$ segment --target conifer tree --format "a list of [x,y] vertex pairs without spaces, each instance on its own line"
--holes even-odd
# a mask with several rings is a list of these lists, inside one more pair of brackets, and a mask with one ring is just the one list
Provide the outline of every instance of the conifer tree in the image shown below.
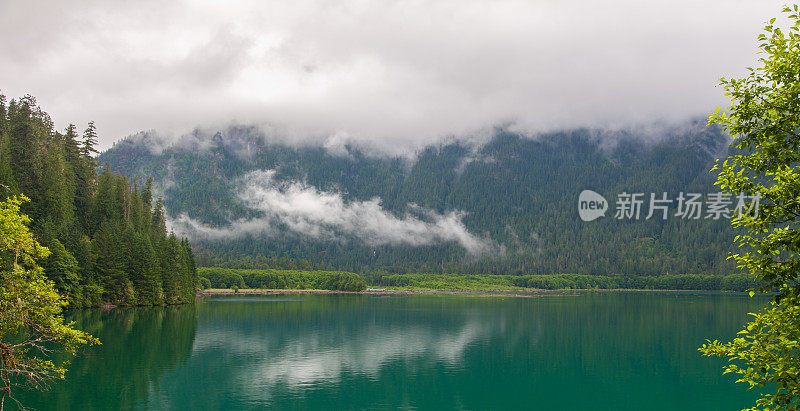
[[19,189],[13,174],[11,163],[11,156],[9,144],[9,139],[6,132],[5,134],[0,127],[0,199],[19,193]]
[[77,133],[76,126],[73,124],[69,124],[65,130],[62,138],[65,150],[66,158],[67,162],[76,170],[80,167],[81,157],[81,148]]
[[60,290],[68,297],[75,294],[80,280],[78,269],[79,269],[78,262],[73,255],[68,252],[60,240],[53,238],[48,245],[51,254],[44,262],[43,266],[46,274],[50,280],[52,280],[58,290]]
[[42,195],[44,203],[44,223],[49,225],[46,235],[52,237],[55,231],[70,223],[74,215],[74,175],[69,165],[66,161],[63,147],[60,141],[52,138],[47,144],[43,163],[42,184]]
[[38,205],[43,204],[40,197],[40,178],[42,169],[41,158],[36,155],[41,152],[45,139],[43,135],[43,124],[34,117],[34,109],[36,102],[32,96],[26,96],[18,102],[12,100],[8,106],[10,123],[9,132],[9,156],[12,160],[11,168],[18,185],[20,191],[26,195],[32,200],[28,206],[33,212],[31,216],[36,221],[41,215],[35,211]]
[[94,123],[94,121],[90,121],[88,125],[83,134],[83,144],[81,148],[84,157],[92,157],[99,152],[96,148],[98,141],[96,130]]

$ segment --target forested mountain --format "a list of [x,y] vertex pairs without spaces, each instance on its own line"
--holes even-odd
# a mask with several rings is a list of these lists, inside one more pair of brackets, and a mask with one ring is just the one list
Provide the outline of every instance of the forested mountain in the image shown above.
[[[485,144],[454,142],[424,148],[411,157],[395,157],[365,152],[355,147],[326,148],[322,145],[288,145],[254,127],[233,126],[214,134],[200,130],[171,141],[149,131],[125,138],[98,158],[113,171],[137,179],[154,176],[154,190],[164,194],[164,206],[174,228],[195,238],[204,249],[198,257],[200,265],[219,265],[234,268],[311,268],[371,272],[441,272],[521,274],[549,274],[553,273],[651,275],[691,273],[725,274],[735,269],[726,259],[733,235],[728,220],[676,218],[678,193],[713,193],[715,176],[709,172],[716,158],[727,155],[728,136],[697,121],[646,132],[579,129],[527,137],[500,128]],[[587,223],[578,218],[578,194],[588,188],[606,197],[610,206],[605,217]],[[622,193],[644,193],[640,219],[614,219],[616,198]],[[670,199],[669,218],[646,218],[651,192],[660,197],[665,191]]]
[[104,302],[120,305],[145,305],[179,303],[193,301],[198,280],[193,253],[186,238],[181,240],[166,231],[164,212],[160,199],[153,204],[151,181],[147,181],[141,187],[125,177],[105,169],[98,176],[98,163],[96,159],[97,130],[91,122],[80,137],[75,126],[70,124],[63,132],[56,131],[50,116],[41,109],[31,95],[7,102],[6,97],[0,94],[0,199],[22,194],[31,200],[23,205],[22,211],[32,219],[31,230],[39,242],[50,249],[50,255],[42,264],[48,276],[73,307],[97,306]]

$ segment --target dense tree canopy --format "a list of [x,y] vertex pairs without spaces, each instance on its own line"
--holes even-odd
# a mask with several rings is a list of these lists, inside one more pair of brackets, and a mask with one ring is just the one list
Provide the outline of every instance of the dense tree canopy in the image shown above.
[[51,251],[41,262],[47,276],[67,299],[72,307],[97,306],[104,302],[120,305],[172,304],[193,301],[197,280],[193,252],[187,242],[167,233],[163,210],[159,199],[153,207],[152,181],[148,180],[141,186],[107,169],[98,174],[98,162],[93,156],[97,151],[97,130],[91,122],[80,137],[75,125],[69,125],[62,133],[54,130],[52,121],[31,95],[7,102],[5,96],[0,95],[0,199],[22,193],[32,201],[22,205],[22,211],[32,219],[31,230],[37,240]]

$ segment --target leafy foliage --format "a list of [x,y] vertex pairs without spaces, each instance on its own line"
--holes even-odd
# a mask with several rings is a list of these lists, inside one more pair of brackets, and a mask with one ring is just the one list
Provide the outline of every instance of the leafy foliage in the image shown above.
[[734,105],[723,111],[719,109],[709,120],[721,125],[738,137],[732,144],[741,152],[723,161],[717,168],[721,169],[718,184],[728,192],[759,193],[764,200],[760,209],[733,220],[733,225],[748,229],[735,239],[738,247],[747,246],[747,251],[732,255],[741,268],[758,273],[764,281],[761,292],[779,288],[786,292],[798,289],[784,285],[796,285],[797,273],[800,269],[800,242],[797,237],[800,212],[800,174],[797,169],[800,158],[800,82],[797,74],[800,69],[800,22],[794,9],[784,10],[795,23],[787,33],[773,26],[775,18],[764,29],[769,35],[759,35],[762,67],[751,69],[748,78],[724,80],[720,81]]
[[718,183],[726,192],[759,193],[766,200],[758,212],[745,213],[733,220],[733,225],[747,229],[734,242],[745,251],[731,255],[739,267],[757,275],[763,284],[754,291],[780,291],[771,307],[759,313],[732,342],[710,341],[699,349],[704,355],[726,357],[731,361],[724,372],[739,374],[739,381],[764,390],[754,409],[800,409],[800,344],[800,286],[798,279],[800,263],[800,169],[800,14],[796,4],[783,10],[792,25],[785,31],[774,25],[776,19],[772,19],[759,37],[760,67],[749,69],[749,75],[741,79],[722,79],[721,83],[733,105],[724,111],[720,109],[710,117],[710,122],[718,124],[737,137],[733,144],[739,152],[720,164]]
[[772,307],[761,312],[752,314],[753,319],[738,335],[733,341],[724,344],[716,340],[704,344],[700,349],[704,355],[726,357],[732,362],[725,367],[724,374],[732,373],[739,374],[740,378],[735,382],[748,384],[748,389],[757,388],[764,389],[761,398],[757,400],[755,409],[778,409],[795,410],[800,408],[800,385],[797,380],[800,375],[800,364],[797,360],[800,356],[800,305],[792,298],[785,298],[778,302],[772,301]]
[[24,196],[15,196],[0,203],[0,408],[7,397],[14,400],[12,388],[16,385],[24,383],[35,388],[43,388],[50,380],[64,378],[66,362],[55,363],[50,357],[57,346],[70,354],[75,354],[82,345],[99,343],[90,334],[72,328],[72,324],[64,323],[61,311],[66,302],[62,300],[53,283],[47,279],[36,260],[45,258],[50,254],[49,250],[38,243],[28,229],[29,218],[20,212],[20,205],[29,199]]

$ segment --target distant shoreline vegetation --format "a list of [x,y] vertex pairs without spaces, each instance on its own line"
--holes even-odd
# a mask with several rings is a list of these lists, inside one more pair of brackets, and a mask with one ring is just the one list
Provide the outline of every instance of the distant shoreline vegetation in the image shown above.
[[566,274],[538,275],[447,275],[425,274],[398,274],[392,275],[374,276],[367,281],[371,284],[387,287],[485,291],[503,289],[540,289],[545,290],[584,289],[589,290],[593,289],[660,290],[728,291],[745,292],[757,285],[756,279],[748,274],[731,274],[727,276],[696,275],[692,274],[653,276],[617,276]]
[[339,271],[320,271],[237,269],[204,267],[199,269],[200,282],[203,289],[251,289],[298,290],[365,291],[367,286],[406,289],[477,291],[519,290],[523,289],[562,290],[598,289],[609,290],[617,289],[632,290],[686,290],[744,292],[758,285],[756,278],[746,273],[732,274],[725,276],[698,275],[630,276],[585,275],[571,274],[536,275],[504,275],[410,274],[370,274],[362,275]]
[[311,289],[345,291],[364,291],[367,286],[363,278],[355,273],[335,271],[311,271],[243,269],[209,268],[205,267],[198,270],[198,274],[200,278],[200,284],[203,289],[213,288],[234,289],[250,288],[255,289]]

